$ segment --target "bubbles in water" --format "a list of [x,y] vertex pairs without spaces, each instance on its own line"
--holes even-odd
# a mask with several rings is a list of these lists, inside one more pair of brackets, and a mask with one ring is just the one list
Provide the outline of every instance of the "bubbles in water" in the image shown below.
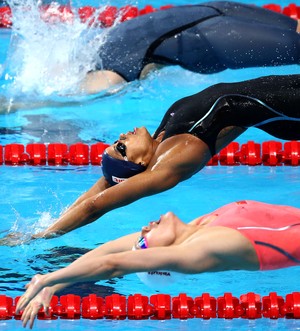
[[[58,3],[52,3],[46,6],[40,1],[28,0],[9,0],[8,3],[12,10],[13,23],[10,47],[3,74],[5,75],[7,93],[12,96],[21,95],[40,97],[56,95],[66,95],[75,93],[81,80],[85,77],[86,73],[94,69],[98,56],[98,51],[105,38],[105,30],[98,27],[94,28],[89,22],[82,23],[76,10],[70,11],[70,6],[63,6],[63,11]],[[94,15],[99,15],[100,8]]]

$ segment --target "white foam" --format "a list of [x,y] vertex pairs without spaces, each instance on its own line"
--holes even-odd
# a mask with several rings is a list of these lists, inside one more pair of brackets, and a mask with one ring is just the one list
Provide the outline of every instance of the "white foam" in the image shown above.
[[[43,3],[32,0],[19,0],[13,1],[9,0],[8,3],[12,10],[13,23],[12,30],[12,36],[7,59],[5,66],[5,79],[9,85],[10,93],[14,95],[22,94],[36,96],[66,95],[75,93],[80,82],[85,76],[87,72],[94,69],[98,54],[98,50],[105,38],[104,30],[100,28],[93,28],[87,23],[82,23],[77,14],[77,10],[74,10],[74,14],[68,22],[61,22],[61,20],[52,19],[52,22],[48,22],[43,19],[40,8]],[[51,3],[51,10],[54,11],[58,8],[59,4],[55,3]],[[95,15],[99,15],[98,11]]]

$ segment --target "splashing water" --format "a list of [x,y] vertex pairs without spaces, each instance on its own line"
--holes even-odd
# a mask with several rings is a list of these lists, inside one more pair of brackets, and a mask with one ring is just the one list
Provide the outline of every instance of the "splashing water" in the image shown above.
[[[20,0],[12,1],[7,1],[12,10],[13,23],[10,47],[3,72],[6,84],[6,94],[13,98],[22,95],[27,98],[38,97],[61,96],[76,93],[78,86],[87,73],[95,68],[96,61],[99,56],[98,50],[105,40],[105,31],[99,27],[95,28],[88,22],[82,23],[75,10],[65,14],[63,21],[52,13],[59,13],[59,3],[51,3],[45,11],[42,3],[31,0]],[[99,11],[105,7],[96,11],[95,15],[99,15]]]

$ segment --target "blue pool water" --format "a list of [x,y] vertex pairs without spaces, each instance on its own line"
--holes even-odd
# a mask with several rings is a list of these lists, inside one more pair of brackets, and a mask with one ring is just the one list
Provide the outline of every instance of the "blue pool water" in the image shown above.
[[[287,204],[299,207],[300,188],[300,176],[298,167],[254,167],[240,166],[236,167],[210,166],[170,191],[143,199],[133,204],[111,212],[92,224],[55,239],[39,241],[17,247],[0,247],[0,294],[15,297],[22,294],[24,285],[37,273],[45,273],[64,266],[83,253],[115,237],[135,231],[168,210],[174,211],[178,216],[187,221],[235,200],[250,199],[273,203]],[[100,140],[110,144],[122,131],[126,132],[136,126],[144,125],[153,132],[165,111],[175,100],[198,91],[219,81],[236,81],[271,74],[298,73],[297,65],[277,68],[259,68],[224,72],[207,76],[191,73],[176,67],[168,68],[153,74],[146,80],[130,84],[126,89],[115,95],[94,100],[83,99],[74,104],[63,107],[39,107],[35,109],[26,109],[0,115],[0,142],[2,146],[17,142],[25,145],[34,142],[63,142],[70,145],[79,141],[90,145]],[[2,198],[0,202],[1,219],[0,233],[4,235],[11,230],[25,232],[35,231],[50,224],[59,214],[102,175],[101,168],[97,166],[79,166],[41,167],[23,166],[13,167],[2,165],[0,171]],[[282,296],[299,290],[299,271],[296,267],[268,272],[226,272],[187,276],[161,292],[175,296],[182,292],[195,297],[207,292],[216,298],[229,291],[238,297],[243,293],[254,292],[263,296],[275,291]],[[60,330],[134,330],[138,329],[153,330],[188,330],[193,329],[212,330],[216,329],[241,330],[294,330],[299,328],[299,321],[286,319],[272,320],[266,319],[256,320],[232,320],[214,319],[206,321],[199,319],[188,320],[150,321],[71,320],[37,321],[37,330],[55,329]],[[120,278],[94,284],[80,284],[64,291],[84,296],[93,293],[102,296],[118,293],[124,295],[139,293],[149,296],[156,292],[144,286],[135,275]],[[0,64],[4,73],[12,30],[1,29],[0,34]],[[252,128],[236,141],[242,143],[252,140],[260,143],[274,138]],[[0,321],[0,330],[21,330],[20,320]],[[0,82],[0,95],[7,92],[7,81],[3,75]],[[157,7],[167,2],[152,1],[152,6]],[[30,84],[23,81],[23,88],[27,90]],[[142,7],[149,2],[140,1],[138,5]],[[255,1],[259,6],[267,2]],[[183,0],[172,4],[184,4]],[[283,6],[290,3],[281,1]],[[32,82],[36,78],[33,71]],[[43,59],[32,59],[39,62]]]

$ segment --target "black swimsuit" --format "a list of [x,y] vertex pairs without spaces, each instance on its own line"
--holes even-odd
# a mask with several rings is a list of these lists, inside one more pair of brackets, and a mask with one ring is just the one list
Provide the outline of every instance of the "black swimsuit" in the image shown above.
[[235,126],[247,128],[252,127],[256,127],[280,139],[289,140],[300,140],[300,75],[285,75],[281,76],[277,75],[258,78],[237,83],[223,83],[214,85],[194,95],[181,99],[173,104],[166,113],[154,136],[155,139],[161,131],[165,131],[163,140],[175,135],[185,133],[193,134],[206,143],[209,147],[212,155],[215,155],[215,148],[217,137],[222,129],[229,126]]
[[149,63],[154,63],[166,65],[179,65],[186,69],[196,72],[209,74],[227,69],[262,66],[271,66],[300,63],[300,36],[296,31],[297,21],[286,16],[261,7],[230,2],[208,2],[197,5],[178,6],[165,10],[160,10],[151,14],[143,15],[119,24],[107,32],[106,41],[100,48],[97,69],[111,70],[119,74],[127,81],[138,79],[144,66]]

